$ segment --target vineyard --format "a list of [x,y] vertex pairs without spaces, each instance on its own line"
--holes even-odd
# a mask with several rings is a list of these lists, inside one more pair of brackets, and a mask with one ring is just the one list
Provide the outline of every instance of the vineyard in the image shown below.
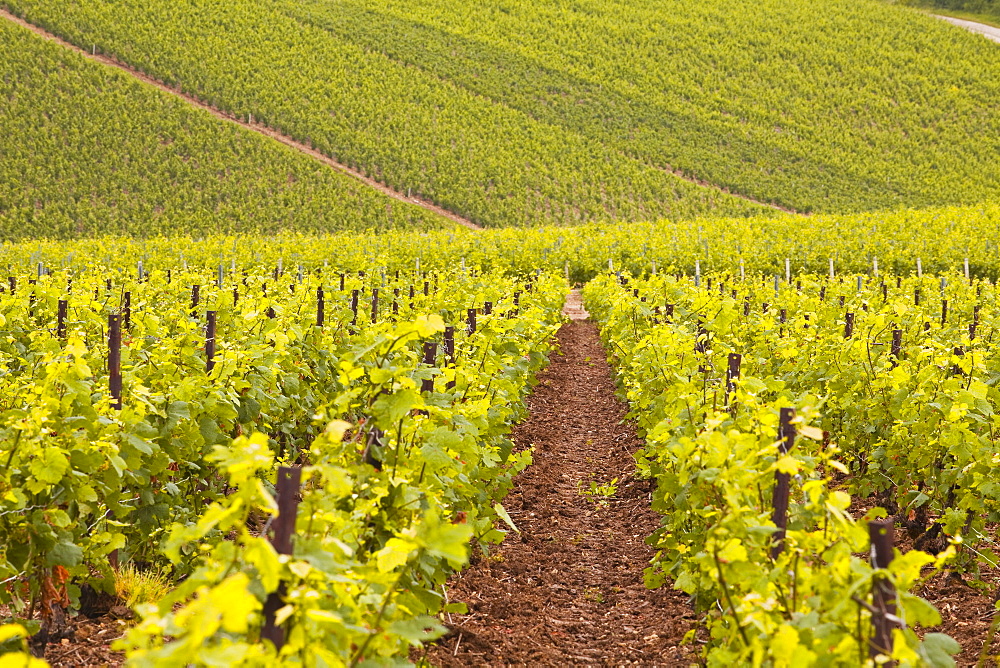
[[916,13],[874,2],[751,2],[732,0],[707,4],[686,0],[652,3],[605,2],[571,3],[508,2],[503,6],[430,0],[410,2],[339,0],[284,0],[280,5],[291,16],[395,60],[435,74],[487,98],[611,146],[647,164],[672,169],[753,197],[800,211],[839,212],[977,202],[997,195],[997,172],[988,147],[996,135],[996,117],[989,109],[1000,85],[995,48]]
[[[86,49],[106,53],[238,117],[252,117],[311,145],[401,192],[414,192],[485,227],[643,220],[757,213],[765,208],[727,194],[725,190],[796,210],[830,213],[977,203],[1000,193],[997,150],[998,55],[990,44],[925,16],[871,0],[860,3],[701,3],[679,0],[648,6],[602,1],[579,8],[561,3],[505,3],[504,8],[427,0],[415,3],[286,0],[264,6],[243,0],[216,7],[199,1],[130,3],[113,0],[7,0],[10,10]],[[723,188],[704,187],[675,176],[671,171]]]
[[948,637],[927,633],[920,644],[910,627],[941,624],[935,609],[911,592],[943,564],[979,582],[980,568],[998,566],[988,525],[998,516],[996,490],[991,475],[995,461],[994,420],[996,361],[991,344],[996,332],[993,285],[957,276],[926,277],[872,276],[754,276],[746,280],[718,274],[701,277],[656,277],[636,281],[607,275],[587,286],[588,308],[596,314],[647,446],[638,457],[639,468],[659,482],[653,504],[666,518],[654,537],[658,555],[646,576],[653,587],[669,579],[708,612],[721,599],[728,607],[706,616],[715,645],[708,653],[709,664],[741,663],[762,655],[780,664],[863,662],[868,650],[858,631],[858,591],[869,591],[879,573],[856,555],[867,551],[868,529],[850,513],[853,499],[876,499],[865,518],[894,515],[913,541],[913,549],[889,565],[903,631],[896,648],[898,660],[935,665],[959,647]]
[[1000,228],[996,46],[923,14],[876,0],[852,2],[536,2],[153,0],[0,1],[0,648],[0,666],[468,666],[472,665],[859,666],[985,666],[1000,663],[1000,486],[996,482],[1000,369]]
[[143,236],[173,233],[312,231],[445,227],[446,221],[411,205],[394,202],[290,150],[236,128],[110,69],[92,63],[3,20],[0,29],[3,56],[0,60],[0,152],[4,156],[0,186],[0,236],[6,240],[30,238],[70,238],[112,234]]
[[795,273],[826,273],[832,260],[837,273],[870,272],[875,261],[883,271],[906,275],[920,270],[929,274],[962,270],[967,259],[971,274],[994,280],[1000,277],[1000,231],[994,223],[1000,216],[1000,205],[987,203],[971,207],[951,207],[883,213],[800,217],[793,215],[594,225],[572,228],[550,227],[537,229],[390,231],[377,234],[331,234],[320,237],[302,234],[184,237],[102,238],[74,241],[27,241],[0,247],[0,265],[37,264],[60,267],[92,262],[135,267],[140,260],[147,269],[167,269],[183,261],[209,267],[228,266],[242,257],[273,265],[283,258],[298,264],[313,265],[329,262],[345,267],[382,266],[390,270],[412,270],[419,261],[424,268],[446,269],[464,264],[498,272],[525,275],[539,269],[557,273],[575,283],[587,282],[609,267],[639,275],[659,269],[694,274],[697,265],[705,271],[759,273],[784,274],[786,258]]
[[400,191],[420,195],[483,226],[569,224],[601,220],[637,220],[760,213],[768,208],[687,181],[628,157],[600,143],[489,102],[452,85],[364,51],[318,29],[309,29],[270,5],[242,1],[214,7],[197,1],[148,3],[143,7],[89,1],[80,3],[43,3],[33,6],[5,3],[14,11],[81,46],[112,55],[233,115],[254,119],[290,135]]
[[[150,270],[103,266],[50,271],[40,264],[33,274],[11,274],[3,292],[5,389],[3,490],[4,580],[26,582],[4,590],[4,603],[21,614],[41,613],[44,635],[58,638],[58,618],[52,611],[86,587],[107,585],[118,559],[165,566],[183,582],[124,639],[137,666],[211,661],[254,662],[276,660],[275,649],[247,641],[248,621],[261,612],[261,596],[280,594],[294,603],[276,610],[264,603],[265,624],[294,627],[280,654],[330,664],[393,654],[434,634],[444,576],[467,561],[470,541],[487,550],[511,522],[499,503],[513,475],[531,461],[530,451],[513,452],[506,434],[520,414],[533,375],[544,362],[563,296],[560,282],[544,274],[519,280],[475,272],[382,274],[375,267],[346,273],[316,267],[262,267]],[[284,492],[299,501],[295,559],[281,557],[260,531],[273,509],[273,488],[262,482],[276,465],[294,466],[301,487]],[[279,481],[278,505],[286,513]]]
[[[468,611],[441,586],[475,554],[486,560],[522,519],[505,511],[504,498],[535,451],[509,434],[527,414],[525,401],[547,361],[571,275],[589,279],[583,292],[645,446],[636,454],[637,476],[656,481],[651,508],[660,515],[646,587],[675,586],[690,595],[708,635],[703,654],[710,665],[751,663],[851,665],[867,656],[877,612],[869,592],[890,581],[898,606],[893,656],[904,664],[947,665],[959,646],[944,633],[916,631],[942,623],[933,603],[917,593],[939,571],[989,589],[997,562],[991,530],[1000,505],[991,477],[994,446],[996,299],[988,234],[955,251],[883,247],[873,243],[919,217],[884,217],[851,262],[822,255],[779,258],[792,247],[772,246],[752,220],[650,225],[645,256],[622,257],[630,232],[612,225],[568,240],[564,230],[457,232],[362,236],[33,242],[4,247],[0,261],[11,268],[0,293],[5,377],[3,500],[3,601],[44,644],[61,638],[64,610],[114,586],[118,564],[137,563],[171,576],[169,595],[137,606],[140,618],[117,645],[134,665],[255,664],[279,660],[334,665],[389,661],[443,634],[442,618]],[[894,517],[903,553],[881,568],[866,561],[869,520]],[[956,240],[991,209],[924,213],[926,226],[947,225]],[[691,236],[700,230],[714,240],[757,238],[757,251],[724,259]],[[870,218],[831,217],[818,225],[869,227]],[[783,478],[785,517],[774,514]]]

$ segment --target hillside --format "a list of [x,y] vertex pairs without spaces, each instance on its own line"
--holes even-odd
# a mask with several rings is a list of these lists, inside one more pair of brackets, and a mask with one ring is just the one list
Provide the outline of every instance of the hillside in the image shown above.
[[7,240],[37,237],[64,238],[110,234],[145,236],[172,233],[199,234],[227,232],[328,231],[451,226],[445,219],[408,204],[397,202],[305,155],[222,120],[116,70],[92,62],[7,21],[0,21],[0,153],[0,238]]
[[21,15],[81,45],[92,45],[239,116],[250,114],[402,191],[417,193],[482,225],[555,224],[754,213],[763,208],[678,178],[669,172],[798,211],[841,212],[972,203],[1000,195],[1000,120],[992,109],[1000,89],[1000,52],[994,46],[913,11],[872,1],[824,3],[728,0],[708,4],[677,0],[641,4],[610,1],[478,4],[422,0],[408,3],[313,0],[283,0],[265,7],[239,0],[221,8],[194,0],[149,2],[12,0],[5,4]]
[[688,218],[698,215],[743,215],[763,213],[769,208],[682,179],[628,156],[600,141],[536,119],[435,77],[344,41],[322,29],[305,26],[272,6],[240,0],[219,5],[189,0],[137,4],[88,0],[84,2],[10,2],[6,4],[28,20],[87,48],[110,54],[225,111],[244,118],[250,115],[401,191],[422,195],[443,207],[484,226],[567,224],[614,219]]
[[965,35],[916,12],[872,1],[819,3],[787,0],[698,2],[692,0],[552,2],[457,3],[444,0],[281,0],[282,10],[308,24],[320,26],[343,38],[456,83],[483,96],[614,147],[646,163],[673,168],[740,193],[805,211],[838,212],[976,202],[1000,194],[1000,166],[994,158],[1000,146],[1000,119],[993,108],[1000,94],[1000,50],[973,36]]

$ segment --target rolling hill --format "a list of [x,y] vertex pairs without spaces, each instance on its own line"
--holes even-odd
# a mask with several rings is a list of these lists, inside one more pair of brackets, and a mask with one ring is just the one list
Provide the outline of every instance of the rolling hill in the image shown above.
[[444,218],[416,206],[397,201],[294,150],[214,116],[113,68],[102,66],[7,21],[0,21],[0,148],[0,238],[7,240],[30,238],[69,238],[112,234],[136,236],[296,231],[374,230],[398,227],[426,229],[453,225]]
[[707,4],[689,0],[490,3],[288,0],[262,5],[239,0],[221,5],[194,0],[131,3],[118,0],[8,0],[10,9],[78,44],[98,49],[235,115],[255,117],[402,192],[415,193],[486,226],[553,224],[759,214],[769,208],[726,193],[799,211],[830,213],[975,203],[1000,194],[1000,119],[992,109],[1000,91],[1000,53],[994,45],[913,11],[872,1],[826,3],[729,0]]

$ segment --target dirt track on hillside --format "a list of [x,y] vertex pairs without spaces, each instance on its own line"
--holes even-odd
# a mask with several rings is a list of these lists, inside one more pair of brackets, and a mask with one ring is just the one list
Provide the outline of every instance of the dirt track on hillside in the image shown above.
[[1000,43],[1000,29],[989,25],[967,20],[940,15],[931,15],[937,18],[943,20],[970,31],[980,34],[993,41]]

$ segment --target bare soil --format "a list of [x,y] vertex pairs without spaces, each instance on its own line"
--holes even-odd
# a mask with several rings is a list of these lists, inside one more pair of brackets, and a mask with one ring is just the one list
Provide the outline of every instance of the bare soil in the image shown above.
[[[643,583],[643,571],[654,553],[643,541],[658,525],[658,516],[650,510],[651,481],[635,479],[633,454],[641,445],[625,418],[626,408],[614,395],[614,383],[594,323],[578,320],[566,324],[557,335],[562,354],[555,354],[529,401],[530,418],[514,430],[514,441],[519,448],[534,447],[534,463],[519,478],[504,503],[521,532],[509,535],[496,553],[481,559],[450,582],[449,600],[467,602],[469,614],[452,616],[449,634],[430,650],[427,658],[437,666],[536,666],[597,665],[685,666],[695,661],[696,649],[680,644],[685,633],[699,621],[683,594],[667,588],[647,590]],[[614,495],[588,494],[592,482],[605,486],[617,480]]]
[[[942,624],[930,631],[946,633],[960,643],[962,650],[955,658],[958,666],[967,667],[976,666],[984,645],[989,635],[990,626],[994,618],[993,594],[978,591],[958,578],[944,572],[933,577],[917,594],[931,602],[941,615]],[[984,666],[996,666],[1000,657],[1000,639],[993,637]],[[1000,579],[995,572],[984,572],[981,576],[983,581],[989,583],[995,593]]]
[[117,667],[124,664],[124,654],[111,650],[110,644],[125,633],[127,622],[107,616],[95,619],[90,619],[81,615],[69,621],[69,625],[74,635],[74,639],[65,639],[46,646],[43,658],[54,668],[64,668],[88,666],[100,666]]

